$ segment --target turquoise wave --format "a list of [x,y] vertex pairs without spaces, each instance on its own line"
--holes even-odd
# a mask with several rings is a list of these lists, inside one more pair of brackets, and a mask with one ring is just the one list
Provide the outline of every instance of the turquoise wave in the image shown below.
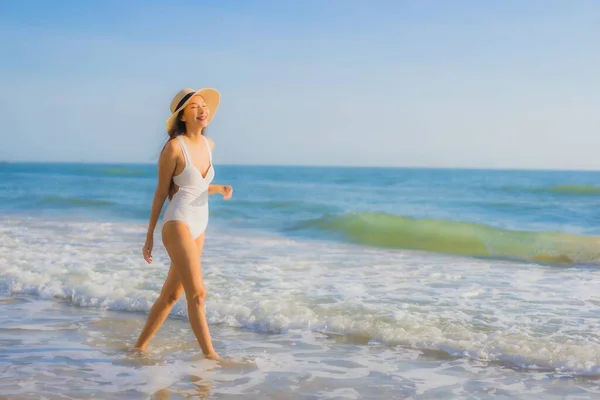
[[535,232],[506,230],[480,224],[447,220],[422,219],[379,213],[351,213],[338,216],[327,216],[299,224],[301,229],[313,229],[340,235],[349,242],[362,245],[395,249],[408,249],[469,256],[517,259],[527,261],[566,264],[600,264],[600,237],[576,235],[556,232]]

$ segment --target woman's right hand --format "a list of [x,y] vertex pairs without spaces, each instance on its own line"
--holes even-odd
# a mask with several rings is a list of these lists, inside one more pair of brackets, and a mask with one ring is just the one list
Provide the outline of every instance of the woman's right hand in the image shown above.
[[143,256],[145,260],[148,264],[152,264],[152,257],[153,241],[153,237],[151,236],[147,236],[143,249]]

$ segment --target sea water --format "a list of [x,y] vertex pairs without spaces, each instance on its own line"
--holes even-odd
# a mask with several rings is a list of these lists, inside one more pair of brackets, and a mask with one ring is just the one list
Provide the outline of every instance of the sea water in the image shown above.
[[153,265],[145,264],[141,254],[156,180],[156,165],[30,164],[0,163],[0,398],[236,398],[382,398],[600,398],[600,310],[600,173],[584,172],[355,168],[218,166],[215,182],[234,186],[233,199],[224,202],[217,194],[210,198],[210,220],[202,262],[207,293],[207,314],[215,348],[229,363],[221,364],[203,359],[188,323],[185,299],[180,300],[144,355],[130,351],[167,274],[169,261],[156,228]]

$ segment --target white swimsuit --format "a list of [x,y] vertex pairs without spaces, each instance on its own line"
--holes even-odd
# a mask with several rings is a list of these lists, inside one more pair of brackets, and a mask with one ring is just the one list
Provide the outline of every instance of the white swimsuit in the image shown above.
[[185,167],[181,173],[173,177],[173,181],[179,188],[170,201],[163,217],[163,225],[168,221],[175,220],[184,222],[188,227],[194,239],[200,236],[205,230],[208,224],[209,215],[208,200],[209,197],[208,188],[214,177],[214,170],[212,160],[212,155],[207,138],[203,136],[209,156],[210,166],[204,178],[201,173],[192,162],[185,142],[181,136],[175,137],[180,143],[185,159]]

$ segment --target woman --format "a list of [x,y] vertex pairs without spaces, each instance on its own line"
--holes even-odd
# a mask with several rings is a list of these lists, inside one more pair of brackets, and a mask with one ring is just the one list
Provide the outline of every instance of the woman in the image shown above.
[[171,262],[168,274],[158,298],[150,310],[147,321],[135,345],[137,349],[144,350],[150,340],[160,327],[184,290],[186,296],[188,315],[191,326],[205,356],[211,359],[217,359],[218,355],[213,348],[204,309],[204,302],[206,294],[201,268],[201,257],[204,241],[204,233],[208,223],[208,195],[221,193],[226,201],[230,198],[233,191],[230,185],[211,185],[214,175],[212,159],[213,142],[204,135],[205,129],[216,112],[220,99],[220,93],[214,89],[183,89],[173,99],[170,106],[171,114],[166,123],[169,139],[160,155],[158,171],[158,182],[154,197],[143,255],[147,263],[152,263],[153,233],[165,200],[169,197],[169,203],[163,218],[162,231],[162,240],[170,258]]

